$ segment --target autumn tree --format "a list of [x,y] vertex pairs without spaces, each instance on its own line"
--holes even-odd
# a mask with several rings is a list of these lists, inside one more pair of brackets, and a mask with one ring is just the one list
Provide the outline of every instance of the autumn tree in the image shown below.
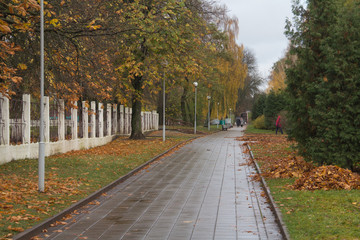
[[[203,99],[212,92],[216,88],[216,84],[219,80],[218,75],[219,69],[218,71],[217,59],[221,57],[225,51],[225,44],[227,43],[227,39],[226,35],[219,26],[226,21],[226,8],[204,1],[200,1],[187,1],[187,7],[202,19],[203,24],[197,24],[195,30],[201,44],[197,44],[192,47],[187,49],[187,53],[184,57],[191,56],[193,62],[194,60],[198,69],[189,69],[186,65],[188,61],[181,61],[180,64],[184,64],[183,68],[187,70],[184,75],[181,85],[183,89],[183,93],[181,96],[181,113],[183,120],[193,122],[194,110],[194,87],[193,82],[198,82],[199,84],[198,92],[200,100]],[[201,100],[198,108],[203,107]],[[193,25],[195,21],[191,21]]]
[[238,45],[236,41],[238,34],[239,30],[238,25],[238,19],[236,18],[225,17],[225,20],[222,26],[219,28],[223,30],[227,37],[227,41],[224,47],[223,53],[216,58],[217,62],[217,70],[215,75],[218,79],[213,87],[213,94],[220,104],[220,109],[219,111],[224,118],[231,107],[234,111],[235,110],[238,97],[238,92],[240,88],[244,86],[245,79],[247,74],[247,67],[244,63],[244,47]]
[[359,167],[359,145],[360,141],[358,131],[360,127],[359,114],[360,110],[359,105],[360,70],[358,66],[360,61],[360,34],[360,2],[356,0],[328,0],[316,1],[308,0],[306,8],[300,5],[299,1],[295,1],[293,5],[294,18],[293,23],[287,22],[287,35],[291,42],[291,54],[296,56],[297,60],[287,70],[287,92],[290,100],[289,115],[294,126],[291,136],[297,140],[299,151],[306,159],[314,161],[320,164],[334,164],[345,167],[355,169]]
[[[114,45],[114,37],[126,31],[124,24],[120,24],[120,15],[108,10],[113,2],[105,2],[95,1],[51,1],[45,2],[45,82],[46,94],[58,98],[63,98],[74,101],[78,100],[83,96],[89,100],[94,99],[105,100],[111,98],[112,87],[116,76],[112,66],[113,57],[112,53],[116,52]],[[10,1],[2,6],[15,13],[11,18],[5,9],[2,13],[12,25],[14,29],[1,39],[9,39],[21,50],[3,63],[12,66],[17,66],[17,75],[23,79],[21,84],[11,86],[11,91],[20,93],[31,92],[35,96],[39,96],[38,88],[33,88],[39,83],[39,27],[39,7],[36,1]]]
[[[143,137],[141,130],[141,113],[143,98],[143,92],[146,87],[148,89],[156,86],[156,82],[160,82],[165,74],[167,81],[176,81],[175,76],[182,73],[185,77],[198,72],[199,67],[198,60],[192,55],[186,56],[187,51],[202,45],[201,39],[196,33],[196,29],[199,25],[204,24],[204,20],[186,6],[186,1],[135,1],[124,4],[128,11],[124,11],[125,17],[129,23],[136,30],[130,32],[126,39],[123,53],[120,57],[120,63],[117,69],[124,82],[132,83],[128,87],[132,97],[133,118],[132,119],[132,131],[131,138],[137,139]],[[186,65],[182,65],[181,62],[186,62]]]
[[236,112],[239,117],[242,112],[245,112],[251,109],[255,101],[255,96],[260,93],[260,89],[259,89],[261,85],[264,81],[260,75],[257,68],[257,64],[255,56],[249,49],[244,49],[244,57],[243,62],[247,68],[247,74],[243,84],[238,91],[238,98],[236,104]]
[[285,74],[286,62],[286,57],[284,57],[275,62],[272,68],[269,78],[268,88],[267,91],[268,91],[272,90],[276,92],[282,90],[284,90],[286,86],[285,84],[286,72]]
[[22,79],[16,72],[27,69],[27,66],[21,62],[11,62],[11,60],[15,54],[19,54],[19,52],[24,50],[21,45],[16,42],[16,35],[23,35],[32,32],[39,18],[36,15],[40,8],[39,4],[33,0],[16,1],[14,0],[9,0],[0,2],[0,60],[1,58],[0,67],[0,93],[8,97],[16,93],[13,90],[14,86],[19,84]]

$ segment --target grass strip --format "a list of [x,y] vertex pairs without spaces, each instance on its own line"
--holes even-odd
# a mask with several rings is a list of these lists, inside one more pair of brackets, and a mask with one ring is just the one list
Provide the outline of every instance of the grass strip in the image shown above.
[[359,216],[360,212],[359,205],[353,203],[359,203],[360,197],[359,190],[334,190],[326,191],[322,190],[312,191],[300,191],[290,190],[287,186],[293,183],[294,179],[266,179],[267,183],[270,188],[276,203],[280,208],[282,213],[283,219],[289,231],[291,238],[295,240],[320,239],[360,239],[360,220]]
[[[270,189],[273,197],[276,203],[282,212],[283,218],[292,240],[322,239],[360,239],[360,190],[334,190],[326,191],[322,190],[310,191],[301,191],[289,189],[289,186],[293,184],[296,178],[288,178],[282,179],[266,178],[266,182]],[[265,161],[271,161],[271,159],[282,158],[295,153],[292,147],[293,143],[281,141],[276,142],[273,138],[284,138],[280,135],[276,136],[270,131],[263,131],[260,133],[250,127],[247,130],[247,134],[257,134],[260,136],[266,134],[272,134],[271,138],[274,142],[266,142],[263,137],[262,141],[249,143],[260,166],[264,165]]]

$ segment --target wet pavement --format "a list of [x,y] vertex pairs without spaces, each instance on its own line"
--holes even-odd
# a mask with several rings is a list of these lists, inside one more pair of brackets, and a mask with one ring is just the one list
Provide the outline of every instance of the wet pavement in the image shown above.
[[149,168],[131,177],[81,210],[72,215],[63,226],[62,222],[38,237],[45,239],[101,239],[105,240],[120,239],[216,239],[282,239],[278,226],[267,202],[259,182],[252,181],[251,175],[255,174],[255,169],[247,164],[248,154],[244,152],[243,142],[235,139],[243,134],[240,128],[234,128],[197,139],[180,149],[170,156],[165,157]]

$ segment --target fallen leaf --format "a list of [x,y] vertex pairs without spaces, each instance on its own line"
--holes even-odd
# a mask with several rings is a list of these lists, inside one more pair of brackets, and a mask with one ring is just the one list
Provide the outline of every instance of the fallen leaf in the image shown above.
[[22,232],[24,231],[24,229],[20,227],[12,227],[10,224],[7,229],[11,231]]

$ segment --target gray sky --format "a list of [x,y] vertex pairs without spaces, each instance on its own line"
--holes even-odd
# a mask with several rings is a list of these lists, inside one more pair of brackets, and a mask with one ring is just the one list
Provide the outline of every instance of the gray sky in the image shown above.
[[288,45],[288,41],[284,34],[284,31],[286,18],[292,19],[291,6],[291,0],[216,0],[219,4],[227,6],[229,16],[236,16],[239,21],[239,30],[238,43],[249,49],[254,53],[258,63],[259,71],[263,77],[267,77],[269,75],[272,65],[283,56]]

